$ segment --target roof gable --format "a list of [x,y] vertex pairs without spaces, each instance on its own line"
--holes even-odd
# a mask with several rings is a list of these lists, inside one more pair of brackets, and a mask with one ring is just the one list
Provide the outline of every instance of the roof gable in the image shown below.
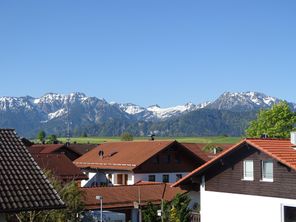
[[284,139],[256,139],[248,138],[243,140],[237,144],[221,153],[214,158],[209,161],[193,171],[178,181],[171,186],[178,186],[183,182],[187,180],[192,176],[200,174],[210,167],[216,162],[227,155],[231,154],[234,151],[239,148],[243,145],[249,145],[262,152],[263,152],[273,158],[292,169],[296,170],[296,150],[293,149],[293,145],[290,142],[290,140]]
[[0,129],[0,213],[25,211],[30,210],[36,210],[55,209],[64,207],[64,204],[45,176],[23,144],[17,136],[14,130],[10,129]]
[[[133,141],[131,142],[117,142],[105,143],[98,146],[74,161],[74,164],[81,168],[92,168],[111,169],[128,170],[132,170],[150,158],[169,146],[176,141]],[[99,156],[100,151],[103,152],[103,156]]]
[[41,169],[50,170],[58,179],[65,180],[77,180],[88,179],[88,177],[80,171],[80,169],[73,164],[72,161],[63,154],[32,154],[32,155],[34,159],[38,164]]

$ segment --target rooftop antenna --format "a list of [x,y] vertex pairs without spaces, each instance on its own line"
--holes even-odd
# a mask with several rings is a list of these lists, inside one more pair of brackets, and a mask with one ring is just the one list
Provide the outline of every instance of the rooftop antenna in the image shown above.
[[67,143],[69,146],[70,142],[70,127],[69,112],[69,105],[67,102],[67,108],[66,106],[67,110]]

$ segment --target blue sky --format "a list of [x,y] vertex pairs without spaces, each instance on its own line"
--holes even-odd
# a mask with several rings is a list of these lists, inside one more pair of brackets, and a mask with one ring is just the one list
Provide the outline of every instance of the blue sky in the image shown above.
[[257,91],[295,102],[296,62],[296,0],[183,0],[94,0],[82,1],[70,0],[30,1],[13,0],[0,2],[0,72],[1,80],[0,95],[13,96],[31,95],[37,97],[49,92],[67,93],[79,90],[91,96],[104,97],[107,101],[130,102],[145,106],[157,104],[165,107],[184,103],[190,101],[196,103],[214,99],[225,91]]

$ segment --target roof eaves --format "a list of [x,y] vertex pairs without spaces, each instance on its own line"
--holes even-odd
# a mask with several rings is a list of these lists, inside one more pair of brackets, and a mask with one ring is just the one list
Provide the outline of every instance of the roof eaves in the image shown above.
[[244,139],[237,144],[236,144],[230,148],[221,153],[215,157],[199,167],[188,174],[184,177],[179,180],[173,184],[172,183],[171,187],[175,187],[179,185],[183,182],[190,178],[191,177],[198,173],[200,173],[205,170],[205,169],[213,164],[218,160],[224,156],[228,154],[234,150],[239,147],[246,142],[246,139]]
[[291,164],[277,156],[278,155],[275,155],[267,150],[266,150],[260,146],[247,139],[246,138],[247,143],[251,145],[257,149],[272,157],[283,164],[291,168],[292,169],[296,170],[296,166],[291,165]]
[[179,143],[175,140],[173,141],[172,141],[161,149],[155,152],[148,157],[143,161],[139,163],[138,164],[133,170],[134,170],[141,165],[147,161],[160,152],[176,143]]

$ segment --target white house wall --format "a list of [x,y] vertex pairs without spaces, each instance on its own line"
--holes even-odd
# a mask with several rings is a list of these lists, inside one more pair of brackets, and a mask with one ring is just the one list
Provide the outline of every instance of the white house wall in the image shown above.
[[155,181],[158,182],[163,182],[163,175],[169,175],[169,183],[173,183],[176,182],[176,175],[178,174],[182,174],[182,178],[183,177],[188,174],[188,172],[184,172],[164,173],[159,173],[139,174],[134,174],[130,172],[85,172],[88,173],[89,180],[82,180],[81,182],[81,186],[84,187],[89,187],[93,185],[91,184],[95,184],[100,185],[101,182],[105,183],[107,180],[109,174],[113,175],[112,176],[110,182],[114,185],[118,185],[117,180],[117,174],[121,174],[128,175],[127,184],[128,185],[132,185],[140,181],[148,181],[149,179],[149,175],[155,175]]
[[183,177],[189,173],[187,172],[175,172],[173,173],[156,173],[140,174],[134,174],[134,183],[136,183],[140,181],[148,181],[149,179],[149,175],[155,175],[155,181],[158,182],[163,182],[163,175],[169,175],[169,183],[173,183],[176,182],[176,174],[182,174],[182,178]]
[[257,222],[261,221],[266,222],[282,222],[282,205],[289,205],[296,206],[296,200],[291,199],[287,199],[268,197],[248,195],[206,191],[201,191],[201,222],[215,222],[219,221],[224,222]]

